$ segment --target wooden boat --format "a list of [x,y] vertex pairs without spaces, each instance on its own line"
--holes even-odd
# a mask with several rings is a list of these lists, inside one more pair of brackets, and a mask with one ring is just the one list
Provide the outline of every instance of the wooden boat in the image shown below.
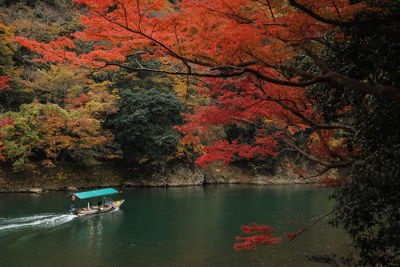
[[[70,210],[70,213],[76,215],[81,216],[92,215],[112,211],[120,207],[124,202],[124,200],[113,201],[111,198],[106,198],[105,196],[113,194],[120,193],[118,191],[112,188],[107,188],[105,189],[95,190],[77,193],[72,194],[66,197],[72,197],[72,202]],[[97,197],[102,197],[102,201],[101,201],[96,205],[92,205],[89,201],[86,208],[76,208],[74,202],[76,198],[83,199],[94,198]]]

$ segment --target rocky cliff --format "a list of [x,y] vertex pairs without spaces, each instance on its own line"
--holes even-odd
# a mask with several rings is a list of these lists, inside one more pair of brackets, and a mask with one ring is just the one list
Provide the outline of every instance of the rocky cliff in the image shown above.
[[63,164],[51,169],[42,168],[16,173],[6,168],[0,169],[0,192],[26,192],[37,193],[52,190],[69,190],[75,191],[78,189],[113,186],[117,187],[138,186],[186,186],[210,184],[226,184],[230,183],[241,184],[256,184],[260,185],[273,184],[282,184],[311,183],[315,182],[320,178],[305,178],[295,173],[288,166],[287,161],[283,161],[278,168],[274,175],[262,174],[256,174],[248,168],[243,168],[235,166],[220,167],[215,164],[207,168],[201,168],[193,164],[177,163],[171,165],[164,168],[137,168],[131,169],[113,164],[104,164],[89,168],[81,168],[67,164]]

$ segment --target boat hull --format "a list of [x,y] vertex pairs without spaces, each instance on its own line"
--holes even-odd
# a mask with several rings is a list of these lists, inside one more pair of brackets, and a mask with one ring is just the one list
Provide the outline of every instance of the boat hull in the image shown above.
[[85,208],[79,209],[73,212],[74,211],[70,211],[71,214],[74,214],[80,216],[94,215],[97,214],[109,212],[114,210],[120,207],[124,202],[124,200],[117,200],[119,201],[114,201],[108,205],[102,206],[94,206],[90,208],[91,209]]

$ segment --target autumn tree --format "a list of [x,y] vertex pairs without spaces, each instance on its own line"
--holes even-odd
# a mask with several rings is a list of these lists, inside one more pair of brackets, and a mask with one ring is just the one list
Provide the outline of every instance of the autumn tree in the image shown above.
[[[7,125],[11,125],[13,123],[13,119],[9,118],[2,118],[0,121],[0,160],[5,161],[4,150],[8,149],[7,148],[2,139],[5,137],[1,131],[3,127]],[[0,76],[0,92],[4,90],[11,90],[11,87],[7,84],[11,79],[6,76]]]
[[[45,43],[20,37],[15,38],[22,45],[42,55],[45,60],[99,68],[121,67],[138,73],[149,72],[187,76],[197,83],[200,92],[209,97],[210,102],[196,108],[185,116],[186,124],[179,128],[186,135],[184,140],[200,143],[207,139],[206,154],[197,160],[201,166],[216,161],[226,164],[231,163],[236,157],[264,159],[266,155],[276,156],[282,148],[296,152],[319,165],[314,175],[319,175],[332,168],[351,167],[360,172],[351,173],[350,182],[335,194],[339,204],[336,209],[337,222],[345,227],[353,237],[361,251],[361,264],[397,265],[399,256],[399,232],[395,225],[399,215],[399,201],[395,192],[385,193],[385,188],[395,188],[398,183],[398,137],[398,103],[400,99],[397,64],[398,48],[399,1],[295,0],[242,0],[228,1],[212,0],[200,1],[184,0],[175,5],[163,0],[145,1],[117,0],[75,0],[91,9],[88,14],[81,16],[82,31]],[[243,128],[253,125],[256,129],[252,143],[241,142],[241,138],[227,141],[220,133],[222,126],[233,125]],[[76,42],[87,42],[89,52],[76,51]],[[140,56],[144,63],[128,64],[127,59],[132,56]],[[156,68],[145,63],[154,59],[164,63],[163,67]],[[378,206],[371,199],[378,200]],[[379,143],[377,137],[385,141]]]
[[51,65],[45,68],[40,68],[35,70],[31,70],[30,77],[28,80],[22,80],[21,82],[24,87],[24,91],[32,95],[33,98],[42,103],[53,103],[65,108],[68,104],[73,102],[73,99],[78,98],[82,94],[87,93],[90,81],[86,72],[83,72],[77,69],[67,67],[61,65]]
[[[39,69],[47,72],[49,66],[44,65],[37,62],[39,56],[24,47],[17,46],[11,40],[12,35],[16,35],[43,41],[49,41],[61,35],[75,31],[79,29],[78,21],[81,10],[73,3],[69,0],[45,1],[28,1],[22,0],[20,1],[0,1],[0,7],[3,14],[1,20],[7,27],[5,40],[8,40],[8,46],[11,50],[7,48],[1,49],[2,57],[0,64],[0,68],[5,68],[8,72],[12,72],[12,75],[6,74],[13,79],[12,84],[13,90],[6,93],[0,96],[3,104],[6,110],[12,110],[16,111],[21,104],[30,103],[36,96],[29,85],[25,84],[37,79]],[[7,59],[11,64],[5,65],[1,64]],[[3,57],[4,53],[8,53],[9,57]]]
[[13,57],[15,50],[15,44],[11,41],[11,37],[13,33],[13,28],[4,24],[4,15],[0,13],[0,68],[0,75],[6,75],[10,76],[11,71],[12,73],[13,61]]
[[3,115],[4,116],[13,119],[14,123],[3,127],[4,137],[2,141],[6,147],[4,153],[8,161],[16,171],[35,167],[39,160],[44,167],[54,167],[57,161],[62,159],[74,161],[84,166],[90,166],[98,164],[98,160],[117,157],[114,150],[109,149],[108,143],[113,141],[113,136],[111,132],[102,128],[102,121],[94,116],[93,114],[87,113],[83,107],[67,110],[55,104],[47,103],[48,104],[33,103],[21,105],[19,112],[9,112]]
[[[12,107],[14,103],[18,103],[20,101],[14,98],[20,96],[17,84],[17,74],[14,66],[14,62],[13,58],[17,47],[13,41],[12,42],[12,37],[14,32],[14,28],[6,23],[4,14],[0,13],[0,76],[2,76],[2,83],[0,86],[2,89],[0,92],[0,108],[2,112]],[[7,86],[3,83],[7,80]],[[14,90],[10,90],[12,86]]]
[[[3,14],[0,13],[0,111],[3,112],[6,108],[9,102],[9,95],[12,90],[13,82],[10,77],[14,77],[13,61],[13,57],[15,49],[15,44],[11,40],[12,33],[13,31],[12,27],[5,25],[4,22]],[[5,145],[3,141],[4,136],[1,131],[3,127],[7,126],[12,124],[13,119],[6,117],[0,118],[0,160],[5,161],[4,151],[7,147]]]

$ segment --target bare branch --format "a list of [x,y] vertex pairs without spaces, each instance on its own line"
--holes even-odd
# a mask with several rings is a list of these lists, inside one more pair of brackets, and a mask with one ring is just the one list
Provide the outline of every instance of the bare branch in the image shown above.
[[128,22],[127,15],[127,11],[124,5],[120,2],[118,3],[120,4],[124,11],[125,26],[128,27],[129,27]]
[[275,19],[273,11],[269,0],[267,0],[267,3],[272,17],[275,22]]
[[333,168],[329,166],[325,166],[322,170],[318,171],[318,173],[317,174],[304,177],[304,176],[301,178],[306,179],[310,179],[320,176],[325,173],[331,169]]
[[165,58],[166,58],[166,59],[173,70],[174,72],[178,72],[177,71],[174,66],[172,62],[170,60],[164,53],[160,52],[161,55]]
[[296,237],[303,233],[315,225],[315,223],[319,222],[320,221],[326,217],[334,213],[336,211],[334,210],[330,211],[329,213],[322,215],[317,219],[312,222],[313,223],[307,224],[309,225],[305,228],[302,228],[299,232],[290,239],[289,238],[289,242],[293,241]]
[[342,17],[338,8],[336,4],[335,0],[332,0],[332,3],[336,11],[336,13],[337,13],[339,18],[341,19]]

